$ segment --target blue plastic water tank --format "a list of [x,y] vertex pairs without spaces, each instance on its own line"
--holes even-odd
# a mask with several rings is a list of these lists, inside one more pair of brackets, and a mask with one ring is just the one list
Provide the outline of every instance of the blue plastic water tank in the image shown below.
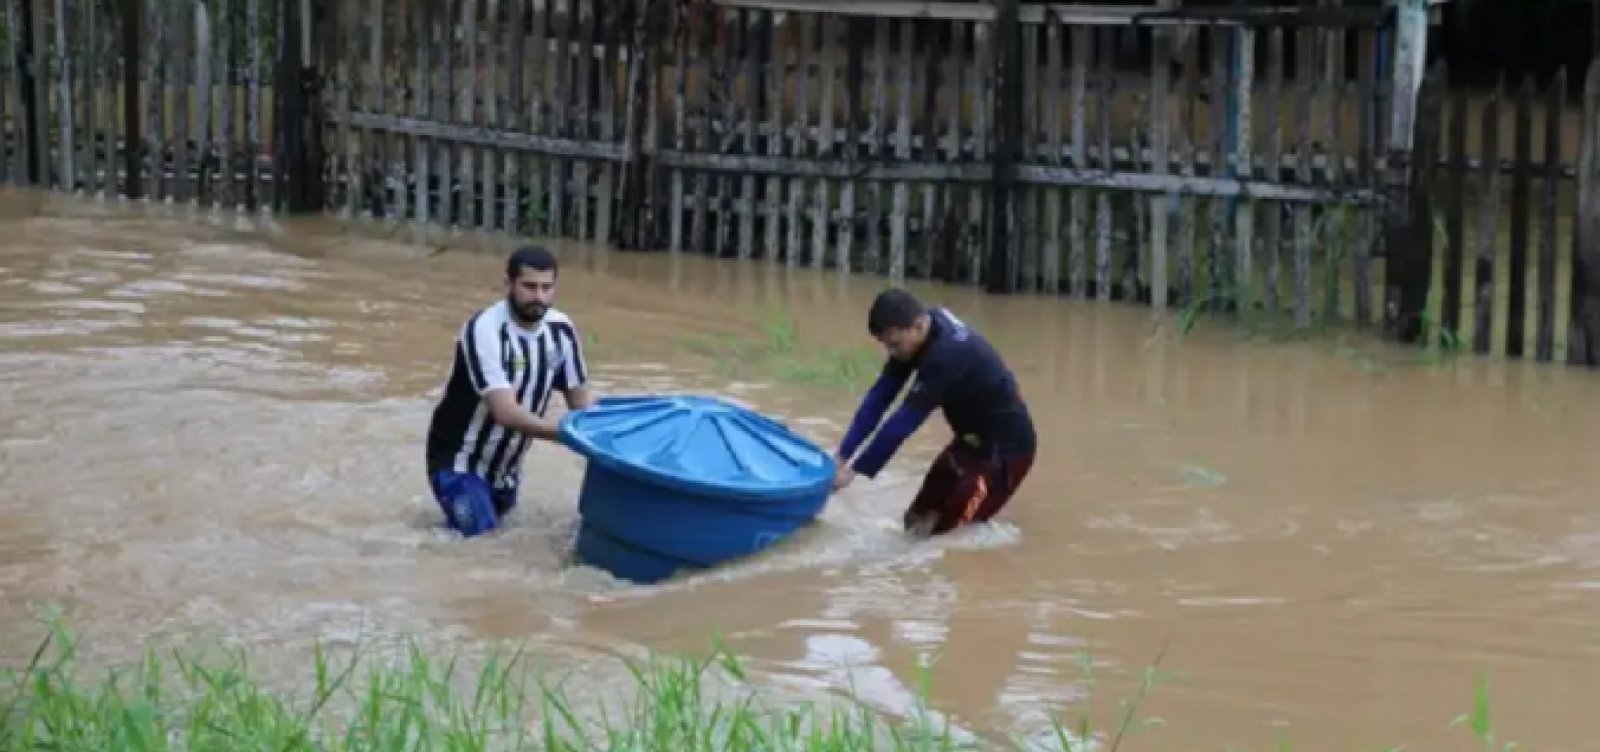
[[560,423],[560,440],[589,460],[579,499],[581,521],[575,552],[579,562],[599,567],[622,579],[644,583],[657,582],[681,571],[702,569],[757,552],[785,538],[814,520],[827,501],[836,465],[831,454],[773,419],[712,396],[605,397],[586,410],[567,414]]

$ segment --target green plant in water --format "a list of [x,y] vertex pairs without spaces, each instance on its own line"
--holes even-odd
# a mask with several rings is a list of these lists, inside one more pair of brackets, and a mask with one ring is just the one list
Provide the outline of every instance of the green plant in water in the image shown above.
[[773,378],[792,384],[822,388],[858,390],[875,378],[881,366],[882,356],[868,347],[808,347],[803,341],[796,322],[786,309],[776,308],[769,311],[756,322],[757,337],[730,336],[718,338],[681,337],[678,344],[685,349],[711,359],[716,370],[723,378],[734,379],[750,375]]
[[1491,700],[1488,676],[1480,675],[1475,695],[1473,708],[1470,713],[1459,716],[1453,721],[1452,725],[1466,724],[1475,737],[1479,739],[1483,746],[1483,752],[1513,752],[1518,746],[1513,742],[1505,742],[1497,746],[1496,738],[1491,723]]

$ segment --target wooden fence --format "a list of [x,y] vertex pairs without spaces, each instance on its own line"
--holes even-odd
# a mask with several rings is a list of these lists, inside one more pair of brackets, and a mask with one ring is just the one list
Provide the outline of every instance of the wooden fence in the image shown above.
[[185,202],[257,211],[305,206],[305,197],[296,195],[315,188],[314,171],[283,169],[293,160],[283,150],[298,143],[294,117],[310,114],[304,104],[302,46],[283,45],[279,29],[298,22],[303,3],[274,0],[0,0],[4,7],[0,91],[5,157],[0,163],[0,177],[9,183],[85,193]]
[[10,182],[257,210],[325,210],[356,216],[860,271],[1176,308],[1282,318],[1295,327],[1348,322],[1406,339],[1433,336],[1482,352],[1590,363],[1600,360],[1593,254],[1594,102],[1568,108],[1559,82],[1493,98],[1449,89],[1443,70],[1432,71],[1418,98],[1393,92],[1397,19],[1391,11],[1359,8],[1191,9],[1146,6],[813,0],[204,0],[3,0],[7,26],[0,81],[8,153],[0,169]]
[[[1317,233],[1336,215],[1361,228],[1356,272],[1367,275],[1374,245],[1387,94],[1383,13],[1373,10],[1163,14],[1146,7],[1021,6],[1012,20],[985,4],[714,1],[682,3],[472,0],[447,5],[379,0],[339,23],[340,53],[332,68],[333,149],[345,212],[733,256],[984,284],[991,289],[1058,292],[1177,305],[1291,305],[1302,323],[1312,319]],[[1293,282],[1280,288],[1278,255],[1229,252],[1290,240]],[[1368,285],[1355,292],[1370,311]]]
[[1449,89],[1445,63],[1430,71],[1419,102],[1418,159],[1428,166],[1415,180],[1415,192],[1423,198],[1430,231],[1419,233],[1404,260],[1430,295],[1425,325],[1441,340],[1480,353],[1600,366],[1600,252],[1596,189],[1600,168],[1595,148],[1600,137],[1600,59],[1585,72],[1577,104],[1564,69],[1542,84],[1531,78],[1484,93]]

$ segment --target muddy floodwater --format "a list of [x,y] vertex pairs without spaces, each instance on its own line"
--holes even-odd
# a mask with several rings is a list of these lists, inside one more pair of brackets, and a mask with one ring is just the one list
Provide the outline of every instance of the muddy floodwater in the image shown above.
[[[1153,331],[1146,310],[1063,299],[1000,298],[930,285],[915,288],[988,332],[1013,362],[1040,427],[1041,458],[1002,520],[931,543],[902,540],[895,525],[926,461],[948,435],[941,419],[931,420],[876,482],[861,480],[832,501],[815,526],[769,554],[684,581],[644,589],[563,564],[584,462],[556,445],[531,449],[522,504],[504,537],[463,543],[442,532],[421,471],[425,425],[463,318],[499,296],[504,241],[438,244],[347,233],[331,218],[252,225],[228,214],[5,194],[0,211],[0,660],[24,660],[38,636],[37,605],[57,602],[102,658],[132,658],[150,636],[226,634],[264,655],[302,656],[313,640],[418,638],[445,649],[519,638],[574,666],[636,648],[699,649],[714,632],[747,658],[755,682],[802,692],[854,692],[888,714],[908,710],[922,663],[931,661],[933,707],[960,728],[989,739],[1041,733],[1051,711],[1110,727],[1155,657],[1168,674],[1139,709],[1164,721],[1123,742],[1128,750],[1274,749],[1282,737],[1305,749],[1473,749],[1468,730],[1448,724],[1470,706],[1480,673],[1492,681],[1496,733],[1537,750],[1593,750],[1600,669],[1600,374],[1478,360],[1410,365],[1406,353],[1358,341],[1262,342],[1208,322],[1183,339]],[[793,312],[801,342],[865,347],[864,308],[882,281],[749,263],[554,245],[564,263],[558,304],[576,319],[601,394],[699,391],[741,399],[833,446],[860,392],[751,363],[734,370],[699,343],[760,335],[759,322],[780,304]]]

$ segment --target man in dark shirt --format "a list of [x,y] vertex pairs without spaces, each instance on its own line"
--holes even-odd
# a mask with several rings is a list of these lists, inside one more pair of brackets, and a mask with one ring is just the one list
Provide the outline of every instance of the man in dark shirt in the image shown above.
[[[916,496],[903,517],[906,530],[921,534],[942,534],[961,525],[989,520],[1007,503],[1029,472],[1036,450],[1036,433],[1012,372],[989,342],[943,307],[927,309],[907,291],[891,288],[878,294],[868,313],[868,332],[883,345],[889,355],[876,382],[866,393],[836,454],[839,465],[833,489],[845,488],[857,473],[874,478],[908,436],[915,432],[934,409],[941,407],[955,437],[933,461]],[[862,452],[856,453],[913,373],[917,376],[906,398]]]

